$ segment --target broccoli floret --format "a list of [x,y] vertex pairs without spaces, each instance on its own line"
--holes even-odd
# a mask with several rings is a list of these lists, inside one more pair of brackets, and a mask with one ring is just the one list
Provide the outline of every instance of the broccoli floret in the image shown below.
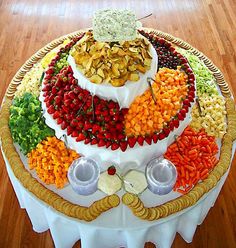
[[12,135],[14,142],[19,143],[22,153],[26,154],[36,147],[38,143],[44,139],[49,136],[53,136],[55,131],[48,127],[45,123],[44,117],[42,115],[41,103],[35,96],[30,93],[25,93],[22,97],[14,99],[12,105],[10,109],[10,116],[9,125]]

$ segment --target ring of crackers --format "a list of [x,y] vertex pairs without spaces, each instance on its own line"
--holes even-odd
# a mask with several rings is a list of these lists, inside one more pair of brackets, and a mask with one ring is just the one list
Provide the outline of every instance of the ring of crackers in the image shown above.
[[[17,87],[20,83],[26,73],[31,69],[34,64],[42,59],[46,54],[59,45],[67,38],[73,38],[79,36],[87,30],[79,30],[79,31],[66,35],[54,40],[34,54],[18,71],[10,83],[6,92],[0,115],[0,134],[3,151],[11,167],[14,174],[19,181],[26,189],[34,194],[38,198],[58,211],[68,216],[87,221],[91,221],[95,219],[102,213],[114,207],[118,206],[120,202],[120,198],[116,195],[107,196],[95,202],[88,207],[86,207],[74,204],[64,199],[41,184],[35,179],[31,175],[25,168],[14,146],[10,131],[8,125],[10,113],[10,107]],[[148,32],[163,38],[177,46],[188,50],[201,59],[212,72],[215,77],[222,94],[225,98],[226,102],[227,120],[227,132],[223,138],[219,162],[212,171],[207,179],[198,184],[188,193],[178,198],[165,203],[159,206],[145,207],[143,202],[136,196],[129,193],[124,194],[122,198],[123,203],[131,209],[134,215],[142,219],[151,221],[166,217],[177,212],[194,205],[201,197],[215,187],[217,183],[229,168],[231,160],[233,142],[236,138],[236,113],[234,101],[228,85],[221,72],[206,56],[186,42],[169,34],[153,29],[143,29]]]

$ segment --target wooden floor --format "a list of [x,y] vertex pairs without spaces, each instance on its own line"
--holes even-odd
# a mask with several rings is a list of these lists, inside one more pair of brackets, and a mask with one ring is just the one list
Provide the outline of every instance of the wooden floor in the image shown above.
[[[79,0],[47,0],[0,0],[0,102],[3,97],[8,84],[21,64],[35,52],[53,39],[65,34],[82,28],[91,26],[91,16],[95,9],[111,7],[116,8],[127,8],[135,10],[138,17],[153,13],[150,18],[143,20],[143,25],[168,32],[190,43],[209,57],[221,69],[236,94],[236,0],[175,0],[160,0],[156,1],[150,0],[141,1],[129,0],[124,1],[118,0],[101,1]],[[174,248],[190,247],[195,248],[231,248],[236,247],[236,161],[234,158],[232,169],[220,195],[214,207],[210,211],[203,224],[198,228],[191,244],[186,244],[178,234],[173,244]],[[38,234],[32,231],[32,227],[25,210],[21,210],[18,203],[7,175],[4,163],[1,156],[0,161],[0,248],[6,248],[17,247],[50,248],[54,246],[49,232]],[[79,241],[74,247],[80,247]],[[155,247],[149,243],[146,247]]]

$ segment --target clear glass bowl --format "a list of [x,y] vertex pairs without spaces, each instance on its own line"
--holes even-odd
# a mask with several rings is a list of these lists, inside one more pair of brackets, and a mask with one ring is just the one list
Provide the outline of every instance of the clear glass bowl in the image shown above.
[[81,158],[74,160],[70,167],[69,166],[68,175],[68,179],[74,191],[82,195],[88,195],[94,193],[97,189],[97,184],[100,173],[100,171],[98,163],[94,160],[90,158],[81,157]]
[[177,176],[177,172],[176,168],[173,163],[166,159],[162,157],[152,159],[147,165],[146,170],[146,176],[148,184],[148,188],[154,193],[160,195],[168,194],[173,188],[176,182]]

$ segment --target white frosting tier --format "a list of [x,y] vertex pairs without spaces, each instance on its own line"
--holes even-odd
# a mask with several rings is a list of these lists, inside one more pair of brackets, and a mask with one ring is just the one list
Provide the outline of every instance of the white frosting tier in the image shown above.
[[140,95],[145,92],[148,87],[147,81],[147,77],[155,78],[155,75],[157,71],[158,59],[157,53],[150,42],[150,52],[152,56],[152,61],[150,70],[145,73],[146,74],[139,73],[140,79],[135,82],[127,81],[124,86],[119,87],[115,87],[110,84],[106,82],[99,84],[91,83],[78,69],[74,59],[70,54],[68,57],[68,61],[73,71],[73,75],[78,81],[79,86],[84,89],[88,90],[92,94],[94,94],[104,99],[111,100],[118,102],[121,108],[128,108],[134,100],[136,96]]
[[187,127],[191,120],[191,112],[192,104],[187,114],[185,120],[181,121],[179,127],[170,133],[168,137],[164,139],[159,141],[155,144],[148,145],[145,141],[142,147],[137,142],[133,148],[128,147],[124,153],[119,149],[113,151],[111,148],[102,147],[98,147],[97,145],[84,144],[83,141],[79,142],[76,142],[76,139],[72,137],[67,135],[67,131],[61,129],[61,128],[47,111],[46,109],[46,105],[44,101],[43,92],[41,92],[40,96],[40,100],[42,104],[43,114],[46,124],[50,127],[55,130],[55,134],[58,139],[65,141],[63,135],[67,136],[67,146],[80,154],[100,160],[100,165],[105,167],[100,169],[106,169],[108,164],[103,162],[115,163],[118,164],[123,173],[130,169],[138,168],[144,166],[154,157],[159,156],[166,152],[168,146],[175,141],[175,135],[180,135],[186,127]]

